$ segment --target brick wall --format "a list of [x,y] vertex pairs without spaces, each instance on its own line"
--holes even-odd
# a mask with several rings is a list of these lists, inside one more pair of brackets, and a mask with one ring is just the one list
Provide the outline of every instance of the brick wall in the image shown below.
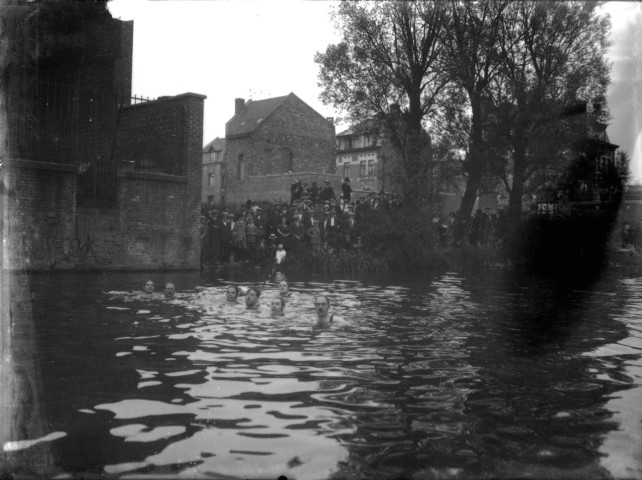
[[184,136],[188,127],[184,124],[187,120],[185,106],[181,102],[181,96],[176,97],[162,97],[158,100],[122,107],[119,114],[116,151],[116,155],[121,162],[121,166],[134,170],[161,173],[183,175],[185,171],[185,154],[186,142]]
[[[194,269],[199,267],[200,251],[200,230],[199,219],[201,176],[201,157],[203,122],[203,95],[186,94],[161,101],[159,111],[168,112],[168,106],[181,112],[182,156],[177,160],[183,164],[184,175],[170,175],[120,170],[118,180],[118,205],[115,209],[76,208],[76,168],[70,165],[19,160],[9,160],[1,199],[7,213],[2,220],[6,241],[4,246],[3,265],[11,269]],[[144,123],[145,113],[152,117],[158,114],[153,105],[137,110],[136,121]]]
[[[289,198],[290,192],[289,173],[298,174],[309,172],[334,176],[336,168],[335,159],[335,130],[334,125],[294,95],[289,95],[279,107],[254,130],[248,135],[240,138],[228,137],[226,143],[225,201],[229,205],[249,198],[260,200],[267,199]],[[240,181],[237,177],[238,158],[243,153],[246,170],[246,178]],[[292,171],[289,171],[290,153],[292,157]],[[318,182],[324,176],[313,178]]]
[[3,255],[3,267],[10,269],[30,269],[71,268],[75,262],[71,253],[75,214],[75,168],[67,165],[28,161],[9,161],[4,181],[3,202],[6,206],[7,214],[3,223],[3,232],[5,240]]
[[[200,260],[200,199],[202,168],[203,112],[204,95],[186,94],[125,108],[130,114],[129,122],[137,132],[141,121],[143,125],[164,115],[168,118],[180,119],[182,143],[182,157],[176,160],[182,163],[181,169],[185,175],[172,175],[122,170],[119,174],[119,194],[120,228],[124,235],[124,249],[117,268],[124,268],[135,265],[139,268],[167,268],[171,269],[198,268]],[[156,125],[162,125],[166,132],[176,132],[176,126],[165,120]]]

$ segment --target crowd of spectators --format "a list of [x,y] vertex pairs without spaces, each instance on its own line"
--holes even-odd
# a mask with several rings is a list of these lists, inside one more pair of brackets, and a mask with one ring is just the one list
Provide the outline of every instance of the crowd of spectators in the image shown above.
[[359,224],[365,210],[400,208],[401,203],[394,194],[382,192],[371,192],[355,200],[348,177],[341,184],[341,192],[337,197],[328,180],[323,187],[318,187],[314,181],[310,186],[298,180],[291,185],[291,198],[289,204],[279,204],[266,201],[249,201],[235,210],[225,208],[208,210],[203,216],[201,229],[202,249],[202,264],[209,265],[232,263],[249,263],[256,266],[267,260],[273,261],[280,243],[289,254],[307,250],[315,255],[327,253],[339,248],[350,249],[359,248],[361,244]]
[[[313,183],[309,186],[301,181],[292,182],[290,204],[250,200],[236,209],[227,208],[213,209],[204,212],[201,230],[203,266],[231,263],[247,263],[257,266],[265,262],[274,262],[280,244],[289,255],[305,251],[315,255],[331,254],[338,249],[350,250],[361,247],[366,218],[373,219],[365,212],[403,208],[402,204],[395,194],[382,192],[361,193],[357,199],[350,186],[350,180],[346,177],[341,184],[341,193],[337,196],[327,180],[322,188]],[[431,244],[442,248],[457,247],[467,245],[476,247],[495,248],[501,245],[507,230],[506,213],[502,210],[492,211],[487,208],[485,212],[478,210],[469,219],[462,219],[458,213],[451,212],[446,219],[434,217],[432,221],[434,237]]]

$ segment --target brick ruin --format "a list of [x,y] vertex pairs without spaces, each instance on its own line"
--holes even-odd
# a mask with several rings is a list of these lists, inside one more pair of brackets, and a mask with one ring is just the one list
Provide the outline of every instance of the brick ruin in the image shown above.
[[199,269],[200,250],[199,219],[204,96],[190,93],[153,100],[131,97],[133,23],[112,19],[105,2],[60,2],[52,1],[24,4],[2,19],[10,47],[2,60],[2,97],[0,117],[2,169],[3,268],[12,269]]

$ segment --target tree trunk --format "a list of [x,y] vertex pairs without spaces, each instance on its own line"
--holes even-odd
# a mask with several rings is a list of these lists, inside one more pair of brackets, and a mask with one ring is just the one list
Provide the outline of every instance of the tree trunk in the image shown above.
[[410,95],[409,111],[401,115],[399,125],[401,133],[405,131],[405,135],[399,135],[399,137],[405,137],[405,142],[399,145],[401,155],[404,160],[405,175],[403,196],[405,205],[419,205],[422,201],[424,193],[426,177],[425,173],[428,160],[426,157],[429,153],[428,148],[430,144],[427,134],[423,129],[422,122],[423,115],[421,111],[420,92],[416,92],[416,95]]
[[508,214],[509,225],[517,225],[521,219],[522,203],[522,197],[524,193],[524,176],[526,164],[526,142],[522,135],[517,132],[518,138],[514,146],[513,161],[513,169],[512,186],[509,199]]
[[466,188],[460,209],[460,214],[462,219],[467,219],[471,216],[481,182],[483,165],[482,148],[483,137],[482,136],[483,130],[481,102],[481,95],[476,92],[469,92],[471,104],[472,112],[471,140],[466,170],[468,175]]

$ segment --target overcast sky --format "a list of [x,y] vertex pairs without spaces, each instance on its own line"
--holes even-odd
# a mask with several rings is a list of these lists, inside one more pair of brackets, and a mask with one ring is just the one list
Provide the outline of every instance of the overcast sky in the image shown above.
[[[199,1],[177,0],[156,1],[142,0],[110,0],[109,7],[112,15],[123,20],[134,20],[133,94],[154,97],[192,92],[206,95],[203,144],[223,135],[225,123],[233,115],[235,98],[258,99],[284,95],[293,92],[325,117],[338,117],[342,114],[319,101],[318,66],[314,62],[314,54],[340,39],[331,24],[330,13],[336,2],[329,1],[275,0],[245,1],[203,0]],[[611,57],[613,63],[612,80],[608,99],[613,119],[608,131],[611,141],[627,151],[632,158],[632,170],[637,181],[642,182],[642,2],[612,1],[606,5],[613,22]]]

